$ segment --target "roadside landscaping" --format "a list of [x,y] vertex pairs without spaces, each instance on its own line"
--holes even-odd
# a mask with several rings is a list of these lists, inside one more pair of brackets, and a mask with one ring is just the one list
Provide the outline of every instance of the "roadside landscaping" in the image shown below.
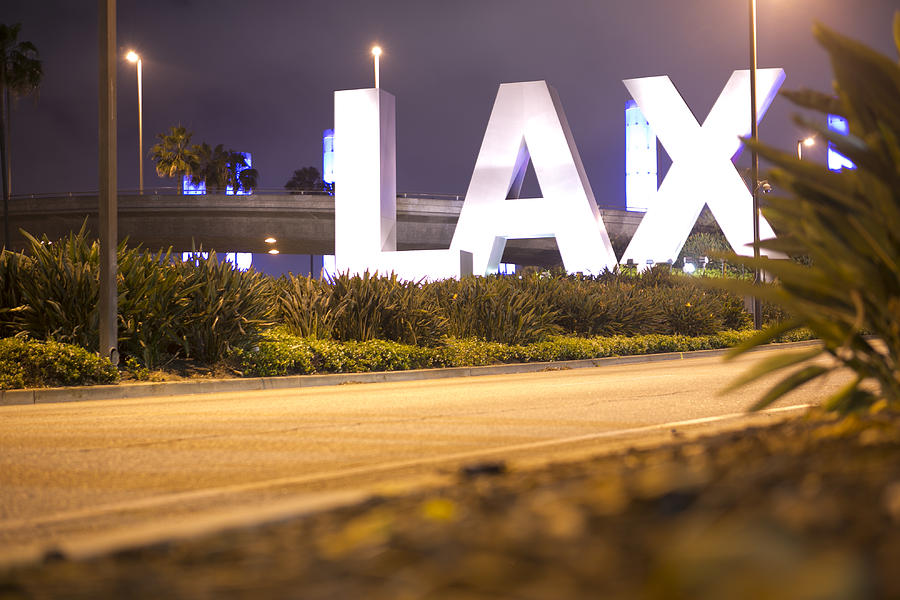
[[[83,231],[57,241],[32,239],[28,252],[0,254],[0,334],[8,338],[0,347],[0,360],[11,367],[0,371],[0,388],[82,385],[128,380],[159,380],[195,375],[256,376],[377,371],[596,358],[731,347],[752,336],[741,296],[709,286],[703,278],[685,276],[661,265],[642,274],[625,270],[589,277],[537,271],[514,277],[467,278],[429,283],[402,282],[393,276],[339,276],[327,281],[291,276],[273,278],[251,271],[239,272],[213,254],[184,262],[174,259],[171,251],[154,253],[119,245],[119,347],[122,357],[119,375],[105,359],[89,359],[86,351],[96,351],[99,248]],[[73,357],[56,371],[47,366],[63,351]],[[776,341],[808,339],[809,333],[788,332]],[[767,304],[767,318],[783,321],[785,313]]]

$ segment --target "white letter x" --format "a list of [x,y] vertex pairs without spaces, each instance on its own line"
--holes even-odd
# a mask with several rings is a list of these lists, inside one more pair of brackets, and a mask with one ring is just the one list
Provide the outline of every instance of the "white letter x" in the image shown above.
[[[670,156],[672,164],[658,191],[656,200],[645,215],[622,258],[622,263],[632,260],[643,269],[649,259],[659,262],[675,260],[706,203],[735,252],[742,255],[753,255],[752,195],[731,161],[744,146],[739,138],[750,134],[750,71],[735,71],[701,127],[668,76],[624,80],[624,83]],[[762,119],[785,79],[783,69],[759,69],[757,73],[757,107],[758,123]],[[770,225],[760,216],[760,239],[775,237]],[[772,258],[776,254],[763,252]]]

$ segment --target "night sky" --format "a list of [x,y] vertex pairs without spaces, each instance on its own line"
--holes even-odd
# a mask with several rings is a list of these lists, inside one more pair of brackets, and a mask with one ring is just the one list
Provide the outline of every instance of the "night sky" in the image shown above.
[[[145,156],[159,132],[181,123],[194,133],[194,139],[250,152],[260,175],[260,188],[281,189],[295,169],[311,165],[321,169],[322,131],[333,126],[333,91],[373,86],[371,46],[378,42],[383,48],[380,85],[397,97],[398,191],[465,194],[499,83],[545,79],[558,90],[599,205],[624,205],[624,102],[629,98],[621,79],[669,74],[701,123],[733,70],[748,67],[748,4],[746,0],[631,0],[620,2],[593,0],[243,0],[119,0],[117,40],[122,58],[118,72],[119,184],[123,190],[138,187],[136,67],[123,59],[127,49],[135,49],[143,58]],[[45,72],[38,100],[19,99],[12,115],[13,194],[97,190],[97,1],[69,0],[2,0],[1,21],[7,24],[22,23],[20,39],[32,41],[39,49]],[[783,67],[787,74],[785,89],[832,89],[827,58],[809,33],[816,20],[895,57],[890,24],[897,0],[759,0],[759,67]],[[789,119],[795,108],[778,98],[760,129],[763,140],[790,151],[804,132]],[[145,189],[176,184],[156,177],[151,160],[145,160]],[[806,152],[811,159],[824,160],[822,144]]]

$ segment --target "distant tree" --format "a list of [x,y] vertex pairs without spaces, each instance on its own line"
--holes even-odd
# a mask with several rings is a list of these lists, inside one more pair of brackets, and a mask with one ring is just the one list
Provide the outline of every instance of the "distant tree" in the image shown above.
[[225,150],[223,144],[218,144],[214,148],[205,142],[193,147],[195,152],[195,160],[192,166],[192,182],[196,185],[205,181],[207,192],[222,193],[226,187],[228,178],[228,166],[230,151]]
[[8,203],[11,192],[11,172],[9,156],[9,135],[11,98],[28,95],[36,92],[43,75],[42,66],[36,47],[29,41],[17,42],[21,24],[9,26],[0,23],[0,167],[3,177],[2,193],[3,197],[4,245],[9,245]]
[[284,185],[285,189],[293,191],[308,191],[317,192],[326,190],[326,185],[321,178],[319,171],[314,167],[310,166],[295,170],[290,180]]
[[159,142],[151,148],[151,157],[156,164],[156,171],[159,176],[172,178],[188,175],[195,186],[204,183],[208,192],[221,193],[229,186],[236,190],[248,191],[257,186],[258,170],[250,168],[243,154],[230,149],[226,150],[223,144],[219,144],[214,147],[205,142],[191,145],[192,133],[180,125],[170,129],[167,133],[158,134]]
[[235,193],[239,191],[249,192],[257,185],[258,177],[258,171],[250,167],[242,153],[230,149],[227,153],[228,157],[226,162],[225,179],[226,186],[231,186]]
[[[161,133],[157,135],[161,142],[153,146],[150,152],[151,158],[156,164],[156,172],[160,177],[173,178],[180,178],[185,175],[192,175],[194,166],[197,161],[196,146],[191,146],[190,142],[193,134],[180,125],[171,128],[168,133]],[[180,180],[178,188],[181,189]]]

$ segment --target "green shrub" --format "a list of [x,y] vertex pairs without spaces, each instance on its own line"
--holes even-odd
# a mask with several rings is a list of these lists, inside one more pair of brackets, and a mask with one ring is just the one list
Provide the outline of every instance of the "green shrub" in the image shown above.
[[550,302],[557,311],[557,322],[563,331],[580,335],[631,335],[656,330],[663,324],[663,314],[659,305],[641,288],[635,286],[631,278],[597,280],[581,277],[560,278]]
[[349,276],[347,273],[336,276],[331,283],[333,289],[331,306],[334,310],[334,337],[339,340],[366,340],[383,337],[384,321],[394,316],[394,296],[399,283],[395,277],[380,277],[367,271],[362,275]]
[[315,357],[310,345],[310,340],[290,334],[286,329],[274,328],[263,333],[254,347],[237,348],[233,353],[245,376],[276,376],[292,374],[309,374],[317,371],[314,362]]
[[443,345],[435,349],[434,367],[442,367],[482,366],[500,363],[511,362],[517,359],[516,348],[499,342],[486,341],[475,338],[460,339],[456,338],[447,338]]
[[436,305],[428,302],[428,297],[422,293],[421,284],[410,282],[400,282],[395,274],[381,277],[366,272],[361,276],[339,275],[332,280],[332,297],[330,305],[334,320],[333,335],[335,339],[347,341],[351,340],[364,341],[375,339],[387,339],[410,344],[432,345],[447,333],[446,319]]
[[346,343],[330,340],[322,340],[310,339],[308,341],[310,349],[313,355],[313,367],[316,372],[331,372],[335,373],[348,372],[358,372],[354,356],[348,351]]
[[516,359],[522,362],[544,362],[606,357],[611,355],[607,349],[607,342],[609,338],[587,338],[556,336],[553,338],[518,348]]
[[509,345],[472,338],[465,339],[447,338],[440,346],[424,347],[383,340],[341,342],[293,336],[284,328],[276,328],[264,333],[257,348],[239,350],[236,355],[245,375],[266,376],[295,374],[387,371],[441,367],[479,366],[515,362],[543,362],[727,348],[745,341],[753,335],[752,331],[733,331],[701,336],[669,335],[612,336],[602,337],[553,336],[542,341],[523,345]]
[[80,347],[51,341],[46,342],[15,338],[0,339],[0,389],[9,389],[29,387],[47,387],[115,383],[118,379],[118,372],[108,359],[100,357]]
[[[745,309],[743,297],[727,292],[723,290],[719,290],[717,296],[720,307],[720,314],[723,330],[740,330],[748,328],[752,326],[752,317]],[[768,322],[774,322],[779,316],[764,311],[763,314],[768,316]]]
[[639,274],[635,281],[636,286],[643,289],[654,288],[663,288],[668,289],[676,286],[683,281],[680,276],[674,272],[670,264],[655,264],[650,268],[645,270]]
[[151,370],[145,366],[137,359],[133,356],[127,356],[124,361],[124,366],[122,370],[138,381],[149,381],[151,378]]
[[171,265],[182,277],[184,287],[181,292],[186,298],[185,316],[174,333],[181,341],[185,355],[209,363],[215,363],[229,355],[235,348],[251,344],[262,329],[272,324],[271,318],[273,314],[272,299],[273,294],[270,278],[253,270],[243,271],[234,268],[231,263],[218,260],[215,252],[210,252],[207,257],[185,262],[177,261]]
[[497,276],[479,277],[467,277],[460,280],[447,280],[430,284],[428,288],[448,320],[448,333],[452,338],[476,338],[508,344],[528,343],[561,331],[556,322],[557,314],[548,299],[556,280],[552,278],[543,279],[536,273],[522,278]]
[[664,326],[657,331],[662,333],[692,336],[709,335],[722,330],[724,326],[721,316],[721,305],[716,294],[694,287],[672,287],[663,291],[654,290],[664,314]]
[[290,278],[279,280],[279,321],[296,335],[347,341],[353,340],[386,339],[410,344],[436,346],[446,336],[458,339],[475,338],[512,345],[532,343],[563,333],[588,336],[605,335],[634,335],[662,332],[704,335],[726,328],[744,328],[751,318],[743,309],[743,298],[699,285],[697,279],[672,272],[667,266],[659,266],[640,276],[619,269],[593,277],[540,273],[536,272],[514,277],[490,276],[416,284],[399,282],[396,277],[340,276],[331,284],[303,278]]
[[433,349],[386,340],[374,340],[341,342],[311,338],[303,338],[293,335],[285,328],[276,328],[265,332],[254,349],[240,349],[234,353],[246,375],[268,376],[325,372],[333,373],[406,370],[433,367],[436,354]]
[[514,277],[492,276],[424,283],[403,283],[392,277],[339,275],[332,284],[301,277],[283,278],[276,283],[279,310],[276,320],[296,335],[343,341],[385,339],[409,344],[435,346],[446,336],[461,339],[475,338],[512,345],[532,343],[562,333],[582,335],[631,335],[664,332],[700,335],[731,327],[745,328],[750,320],[740,297],[698,285],[697,280],[660,266],[640,276],[617,270],[592,277],[534,273]]
[[277,295],[277,320],[296,335],[321,339],[356,340],[385,339],[411,344],[434,345],[447,333],[447,322],[440,309],[423,289],[422,283],[402,282],[393,274],[384,278],[367,272],[361,275],[340,274],[329,282],[293,276],[282,278],[276,283]]
[[[679,268],[684,266],[686,258],[690,257],[698,260],[706,257],[708,261],[705,266],[695,263],[695,267],[704,275],[716,277],[721,275],[732,276],[742,276],[747,274],[747,269],[731,259],[735,254],[726,238],[710,213],[711,227],[707,226],[698,231],[700,225],[699,220],[694,230],[686,240],[674,265]],[[709,212],[707,207],[703,213]]]
[[276,320],[286,327],[289,332],[297,336],[327,339],[331,337],[334,329],[334,317],[331,305],[333,293],[333,288],[327,282],[310,277],[289,275],[278,279],[275,283],[277,302]]
[[18,330],[14,323],[14,315],[21,309],[22,303],[19,284],[20,278],[20,266],[24,258],[21,254],[8,251],[0,248],[0,338],[14,335]]
[[14,329],[36,339],[54,340],[96,350],[98,342],[99,244],[88,242],[83,225],[82,230],[52,243],[45,235],[40,241],[26,233],[29,244],[28,255],[20,255],[18,274],[19,301],[22,307],[13,316]]
[[172,265],[173,259],[170,251],[154,253],[122,248],[119,253],[119,274],[118,327],[119,349],[124,358],[135,360],[134,369],[155,369],[180,354],[185,354],[184,326],[190,317],[191,305],[189,297],[197,287],[186,284],[184,274]]
[[437,344],[447,335],[447,320],[440,308],[424,290],[422,283],[404,282],[394,285],[392,303],[389,307],[382,328],[386,339],[407,344],[430,346]]
[[719,231],[712,232],[708,231],[695,231],[690,234],[683,246],[676,263],[683,263],[685,257],[692,257],[696,258],[705,257],[711,257],[717,253],[731,253],[732,249],[724,235]]
[[[137,248],[128,249],[123,241],[118,248],[118,330],[121,355],[139,360],[144,367],[153,368],[179,355],[213,363],[223,358],[235,347],[252,342],[253,336],[270,323],[272,296],[269,278],[257,273],[235,271],[229,263],[219,263],[214,253],[191,262],[174,261],[170,250],[153,254]],[[96,350],[98,341],[99,245],[96,240],[89,240],[83,228],[54,243],[45,236],[40,241],[26,233],[30,248],[24,254],[3,252],[0,258],[0,330],[5,334],[25,334],[32,338],[58,341]]]
[[428,368],[433,366],[433,351],[428,348],[386,340],[348,341],[343,346],[343,350],[348,358],[343,361],[343,371],[349,372],[390,371]]
[[785,307],[777,303],[769,301],[761,301],[761,320],[764,325],[775,325],[792,320],[794,319]]

